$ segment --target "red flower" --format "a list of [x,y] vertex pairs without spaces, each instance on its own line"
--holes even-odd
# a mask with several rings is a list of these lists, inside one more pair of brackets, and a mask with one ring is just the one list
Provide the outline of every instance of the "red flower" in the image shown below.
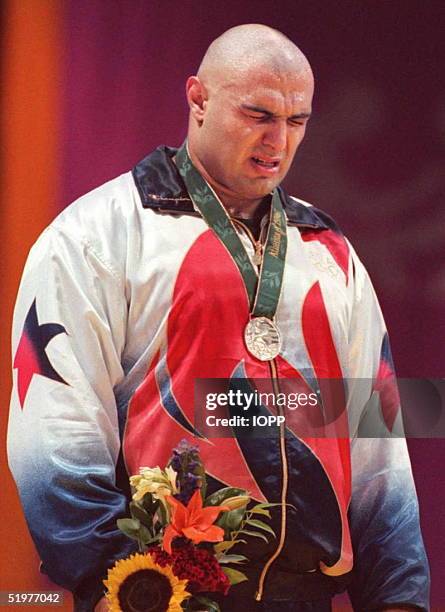
[[171,543],[174,538],[183,535],[194,543],[197,544],[204,541],[211,542],[218,542],[223,541],[224,534],[224,530],[220,527],[213,525],[218,516],[221,511],[230,510],[225,506],[211,506],[203,508],[201,493],[198,488],[194,493],[187,506],[185,506],[179,501],[171,496],[165,497],[172,508],[172,518],[164,533],[163,540],[163,547],[170,555],[172,551]]
[[193,594],[200,592],[220,592],[226,595],[230,587],[230,583],[213,554],[207,550],[198,548],[189,544],[179,548],[174,549],[171,555],[167,553],[159,547],[151,548],[148,552],[160,566],[171,565],[174,573],[180,579],[188,579],[187,590]]

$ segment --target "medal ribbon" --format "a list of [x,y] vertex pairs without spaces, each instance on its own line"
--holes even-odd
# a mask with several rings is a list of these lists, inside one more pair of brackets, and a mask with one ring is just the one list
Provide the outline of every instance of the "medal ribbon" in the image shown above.
[[267,238],[259,277],[226,210],[213,190],[193,164],[188,153],[186,141],[176,153],[175,161],[178,169],[184,181],[191,199],[209,227],[217,236],[227,249],[236,263],[244,282],[249,299],[251,313],[253,317],[266,317],[273,320],[278,304],[281,291],[287,246],[286,219],[277,188],[273,190]]

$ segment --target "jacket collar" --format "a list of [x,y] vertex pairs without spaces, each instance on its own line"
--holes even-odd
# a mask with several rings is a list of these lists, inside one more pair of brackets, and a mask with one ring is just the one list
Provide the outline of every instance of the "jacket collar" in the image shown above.
[[[186,214],[200,216],[194,208],[183,181],[172,159],[178,149],[161,145],[146,157],[133,168],[132,174],[144,208],[148,208],[160,213],[173,214]],[[330,225],[326,223],[325,215],[317,209],[303,204],[289,196],[282,187],[279,187],[280,196],[289,224],[316,229],[328,229]]]

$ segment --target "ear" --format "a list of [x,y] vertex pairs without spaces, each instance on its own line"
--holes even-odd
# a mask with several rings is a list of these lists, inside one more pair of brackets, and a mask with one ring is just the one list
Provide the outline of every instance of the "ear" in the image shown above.
[[186,83],[186,94],[191,113],[200,126],[204,119],[205,111],[208,97],[206,89],[200,80],[197,76],[190,76]]

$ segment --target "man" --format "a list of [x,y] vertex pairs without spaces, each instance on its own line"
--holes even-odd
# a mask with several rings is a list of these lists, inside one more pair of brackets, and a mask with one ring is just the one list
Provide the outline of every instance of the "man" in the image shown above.
[[[223,610],[329,610],[332,596],[348,587],[355,610],[428,609],[428,569],[418,524],[417,502],[404,440],[358,438],[357,431],[393,367],[384,324],[369,278],[349,243],[327,215],[292,197],[279,187],[303,138],[311,112],[314,79],[307,59],[287,37],[263,25],[245,25],[229,30],[210,45],[197,74],[186,81],[190,115],[187,143],[179,151],[161,146],[129,172],[95,190],[69,207],[46,229],[30,253],[17,303],[13,333],[14,381],[9,436],[9,457],[31,531],[43,562],[43,569],[55,582],[74,591],[76,610],[105,610],[102,580],[113,561],[132,552],[132,544],[116,528],[116,519],[126,514],[127,473],[137,473],[139,466],[164,466],[177,442],[184,437],[199,445],[212,486],[230,485],[248,489],[254,499],[274,501],[273,525],[277,539],[247,548],[249,581],[236,586],[221,604]],[[285,437],[256,440],[244,437],[209,439],[194,427],[194,382],[205,378],[293,379],[310,383],[328,408],[323,379],[348,379],[346,402],[353,408],[344,420],[350,437],[301,439],[290,425]],[[365,391],[354,384],[356,379],[365,379]],[[383,411],[387,396],[379,393]]]

